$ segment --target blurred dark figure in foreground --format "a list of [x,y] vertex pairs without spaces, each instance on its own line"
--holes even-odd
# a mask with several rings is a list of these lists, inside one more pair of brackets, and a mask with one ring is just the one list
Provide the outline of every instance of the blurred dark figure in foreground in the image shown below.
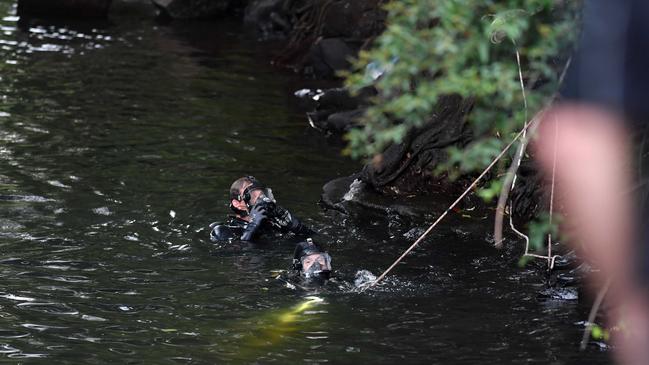
[[648,221],[647,215],[642,215],[631,192],[634,182],[629,122],[649,122],[649,35],[649,3],[645,0],[586,0],[584,7],[584,26],[581,42],[567,78],[562,102],[544,115],[535,147],[537,160],[548,177],[552,172],[556,145],[556,177],[558,193],[564,206],[565,227],[572,244],[580,248],[584,258],[600,270],[593,277],[595,286],[600,288],[610,282],[606,301],[610,310],[607,314],[608,327],[617,327],[612,333],[617,363],[624,365],[645,365],[649,363],[649,260],[649,232],[642,232]]

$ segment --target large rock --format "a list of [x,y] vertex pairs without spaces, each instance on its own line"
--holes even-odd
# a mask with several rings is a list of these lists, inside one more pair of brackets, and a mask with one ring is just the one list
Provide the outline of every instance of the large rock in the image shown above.
[[347,39],[364,40],[381,33],[384,28],[385,12],[381,6],[381,1],[377,0],[339,0],[329,3],[322,15],[322,27],[319,35],[325,38],[343,37]]
[[18,14],[21,16],[27,15],[52,16],[94,17],[105,17],[108,13],[112,0],[18,0]]
[[244,16],[244,23],[255,31],[259,37],[263,39],[278,38],[285,38],[292,29],[292,19],[294,15],[291,6],[293,2],[289,0],[252,0],[245,9]]
[[153,3],[166,15],[174,19],[187,19],[210,18],[222,15],[233,5],[242,1],[230,0],[152,0]]
[[350,65],[350,60],[356,56],[359,48],[359,46],[346,41],[341,38],[328,38],[324,39],[320,39],[314,43],[310,51],[309,60],[315,75],[321,78],[330,78],[336,76],[337,72],[348,69]]

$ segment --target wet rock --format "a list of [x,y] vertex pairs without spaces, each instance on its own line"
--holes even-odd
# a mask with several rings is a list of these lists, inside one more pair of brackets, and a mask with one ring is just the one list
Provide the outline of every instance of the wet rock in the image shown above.
[[300,94],[296,93],[296,96],[306,99],[311,99],[311,104],[314,104],[315,111],[307,113],[307,117],[311,126],[318,129],[328,132],[345,132],[352,128],[357,127],[359,121],[364,114],[370,97],[376,95],[376,89],[369,87],[360,91],[358,95],[351,96],[345,88],[336,88],[324,90],[319,90],[316,92],[302,90]]
[[321,202],[325,207],[343,212],[344,213],[348,213],[347,208],[343,204],[343,198],[350,190],[351,184],[357,179],[358,175],[351,175],[351,176],[335,179],[327,183],[323,187],[323,192],[321,198]]
[[323,25],[320,35],[326,38],[337,37],[342,37],[350,39],[365,39],[381,32],[384,28],[385,14],[380,6],[380,2],[376,0],[344,0],[333,2],[324,13],[322,21]]
[[365,112],[364,108],[354,110],[330,113],[330,111],[324,111],[309,113],[307,115],[310,125],[317,129],[334,132],[345,132],[353,128],[358,127],[358,124]]
[[63,17],[103,17],[107,16],[112,0],[18,0],[18,6],[17,11],[19,16],[23,16],[34,15],[52,17],[50,16]]
[[191,19],[216,17],[225,13],[235,1],[233,0],[151,0],[164,14],[173,19]]
[[244,12],[244,22],[247,26],[252,28],[261,39],[278,38],[283,38],[287,36],[292,29],[292,12],[291,5],[293,1],[287,0],[254,0],[248,4]]
[[321,204],[325,207],[339,211],[346,214],[359,214],[364,217],[366,212],[371,211],[375,212],[383,216],[399,216],[409,218],[422,217],[430,213],[436,214],[435,210],[441,210],[447,203],[431,197],[431,200],[421,199],[407,199],[384,195],[374,190],[366,183],[359,179],[360,175],[357,174],[332,180],[323,186],[323,193],[321,199]]
[[330,78],[336,76],[337,72],[348,69],[350,65],[350,61],[357,53],[359,49],[358,45],[347,42],[341,38],[327,38],[316,41],[310,50],[309,59],[314,75],[321,78]]
[[290,5],[283,8],[281,12],[273,12],[285,19],[289,19],[291,30],[288,35],[289,41],[286,47],[275,60],[275,64],[289,66],[300,72],[311,73],[318,77],[333,77],[337,70],[344,69],[349,66],[348,57],[356,55],[360,48],[370,45],[372,39],[382,32],[385,26],[385,13],[382,0],[286,0]]

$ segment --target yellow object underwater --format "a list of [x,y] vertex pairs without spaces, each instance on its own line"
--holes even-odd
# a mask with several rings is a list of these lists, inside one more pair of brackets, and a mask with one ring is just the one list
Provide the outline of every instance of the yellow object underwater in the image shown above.
[[[306,313],[325,301],[321,298],[314,296],[306,296],[303,300],[287,309],[273,309],[262,314],[237,323],[228,331],[230,335],[226,341],[217,344],[224,361],[231,364],[248,364],[263,361],[274,356],[273,354],[290,352],[306,345],[300,336],[291,336],[299,330],[308,333],[312,332],[317,326],[317,331],[322,331],[322,321],[310,314],[318,314],[322,312]],[[289,348],[283,348],[279,345],[288,340],[295,340],[288,343]]]
[[279,319],[280,324],[289,324],[295,321],[298,315],[311,308],[316,304],[314,303],[319,303],[324,300],[318,297],[312,296],[311,297],[307,297],[305,301],[295,306],[293,309],[286,313],[280,314]]
[[294,306],[287,311],[282,311],[278,313],[272,313],[268,316],[264,316],[253,323],[257,328],[253,333],[245,337],[244,346],[257,347],[262,347],[275,345],[290,334],[298,330],[297,323],[303,313],[312,308],[317,304],[325,301],[321,298],[313,296],[308,296],[305,300]]

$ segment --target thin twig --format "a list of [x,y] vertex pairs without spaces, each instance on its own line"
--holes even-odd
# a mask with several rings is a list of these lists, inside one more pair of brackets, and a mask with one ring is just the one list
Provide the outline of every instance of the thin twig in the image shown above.
[[[525,257],[544,258],[548,263],[548,270],[552,270],[554,267],[556,258],[560,255],[552,255],[552,238],[551,234],[548,234],[548,245],[547,249],[549,253],[545,256],[534,254],[530,254],[530,248],[529,250],[530,243],[529,238],[516,230],[513,224],[512,215],[510,215],[510,225],[514,231],[524,236],[526,242],[525,249],[523,256]],[[553,211],[554,195],[556,175],[556,171],[558,143],[558,120],[555,114],[555,135],[554,154],[552,174],[550,201],[550,209],[549,224],[552,225],[553,219]]]
[[[556,169],[558,148],[559,128],[559,123],[557,115],[555,113],[555,134],[553,158],[552,177],[550,198],[549,219],[549,224],[551,230],[553,221],[553,210],[554,196],[556,176]],[[552,260],[552,236],[551,231],[548,235],[548,269],[552,271],[554,264],[554,260]]]
[[[509,177],[513,175],[511,178],[511,185],[509,190],[502,190],[500,195],[506,194],[505,203],[508,199],[508,196],[514,188],[516,181],[516,173],[518,169],[525,150],[527,146],[527,143],[522,143],[527,139],[523,139],[519,153],[508,171],[508,175],[503,185],[503,189],[509,185]],[[524,256],[543,258],[547,259],[550,265],[550,269],[554,267],[554,263],[557,256],[548,255],[547,257],[533,254],[529,254],[529,237],[515,228],[513,221],[513,208],[511,205],[509,217],[510,228],[519,236],[525,240],[525,251]],[[498,248],[502,247],[502,216],[499,217],[498,214],[504,214],[504,204],[502,209],[497,208],[495,220],[500,220],[499,224],[495,222],[494,232],[495,244]],[[558,80],[559,85],[563,84],[564,79],[571,64],[572,58],[571,56],[566,62]],[[520,63],[518,63],[520,80],[522,80]],[[533,129],[529,131],[531,135],[535,134]],[[554,95],[552,99],[556,99],[558,95]],[[501,200],[502,196],[499,199],[499,205]],[[520,61],[518,57],[516,61]]]
[[[516,178],[516,172],[520,166],[526,147],[528,143],[525,132],[523,134],[517,155],[508,170],[500,192],[495,214],[494,223],[494,245],[498,248],[502,248],[503,236],[503,224],[505,209],[511,191],[513,190]],[[514,44],[518,69],[519,80],[524,103],[525,119],[526,123],[528,119],[528,107],[520,59],[520,54],[514,40],[511,40]]]
[[609,277],[603,286],[598,293],[596,300],[591,308],[582,339],[580,346],[581,351],[585,350],[589,339],[591,334],[592,328],[597,314],[605,296],[607,293],[611,283],[611,279]]

